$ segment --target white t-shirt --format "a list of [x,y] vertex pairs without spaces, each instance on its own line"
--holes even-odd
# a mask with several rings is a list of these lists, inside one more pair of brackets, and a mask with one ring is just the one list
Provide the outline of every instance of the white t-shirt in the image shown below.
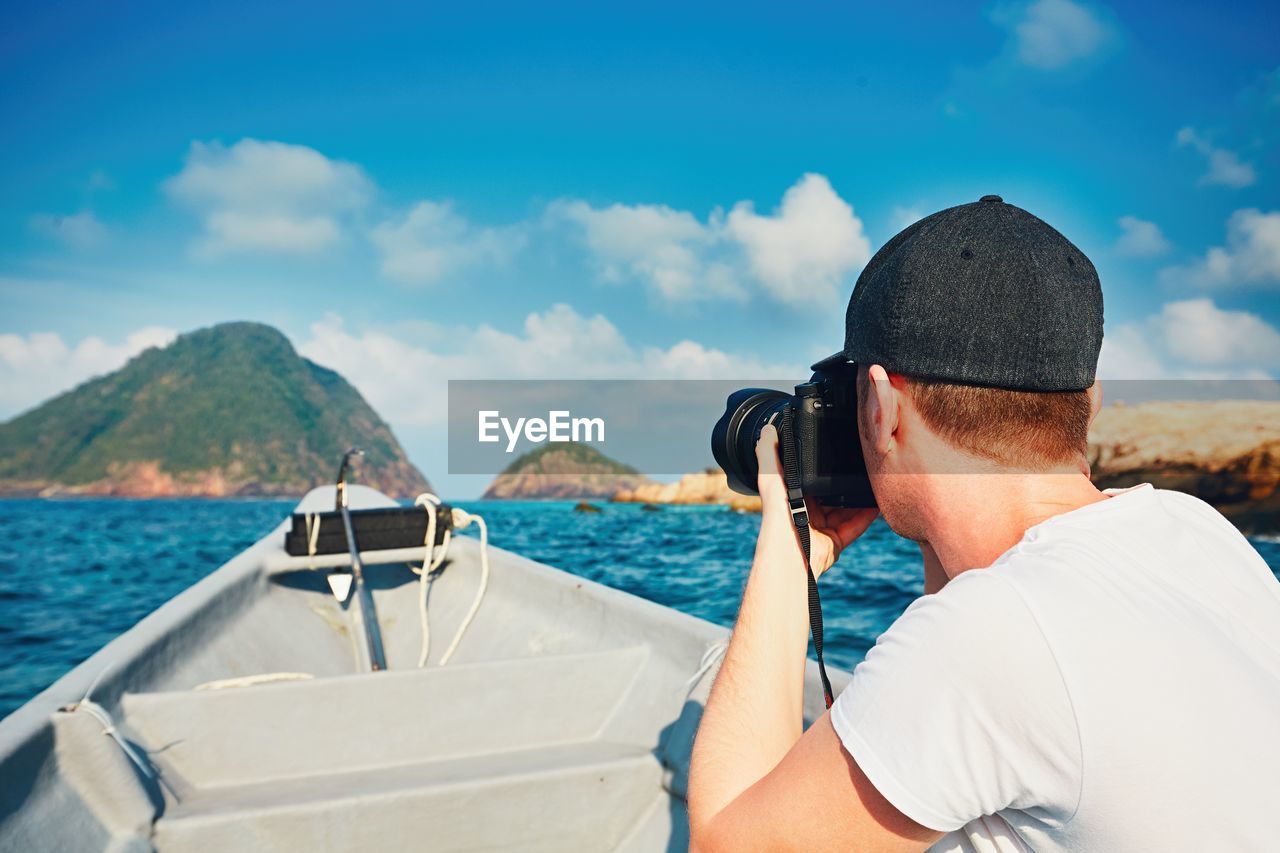
[[1001,831],[1039,851],[1072,850],[1280,850],[1280,584],[1248,541],[1209,505],[1181,493],[1140,486],[1034,526],[989,568],[962,573],[936,594],[921,597],[881,636],[831,710],[832,723],[846,748],[882,796],[921,825],[949,833],[935,850],[998,849]]

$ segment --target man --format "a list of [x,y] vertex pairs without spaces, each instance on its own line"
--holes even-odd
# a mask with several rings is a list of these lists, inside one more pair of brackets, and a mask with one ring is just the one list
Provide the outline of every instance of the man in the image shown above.
[[[736,629],[705,709],[693,754],[689,787],[690,826],[695,849],[996,850],[1280,850],[1280,585],[1245,539],[1213,509],[1193,497],[1143,486],[1104,494],[1090,484],[1085,453],[1088,426],[1101,403],[1095,373],[1102,331],[1102,295],[1094,267],[1074,245],[1043,221],[993,195],[978,202],[941,211],[905,229],[878,252],[858,280],[849,307],[843,360],[858,364],[860,439],[877,502],[889,526],[922,547],[926,592],[881,636],[832,708],[802,734],[801,698],[807,643],[805,572],[779,469],[774,430],[767,426],[757,448],[764,515]],[[820,574],[869,526],[876,511],[826,509],[809,503],[814,522],[813,571]]]

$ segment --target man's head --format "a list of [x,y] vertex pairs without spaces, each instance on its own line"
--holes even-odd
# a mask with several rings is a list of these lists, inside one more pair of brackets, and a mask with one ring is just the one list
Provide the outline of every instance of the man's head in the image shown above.
[[938,497],[937,478],[1010,474],[1043,474],[1087,471],[1087,433],[1102,399],[1098,383],[1083,391],[1029,392],[917,379],[887,372],[879,364],[858,370],[859,437],[870,480],[886,522],[903,537],[924,540],[930,501]]
[[1094,380],[1102,333],[1102,294],[1095,268],[1079,249],[1048,224],[994,195],[977,202],[940,211],[906,228],[878,251],[858,280],[847,311],[845,349],[818,366],[835,361],[859,364],[859,416],[864,452],[879,505],[895,531],[921,539],[916,527],[933,480],[896,474],[941,475],[982,472],[1046,472],[1084,469],[1086,432],[1100,400]]

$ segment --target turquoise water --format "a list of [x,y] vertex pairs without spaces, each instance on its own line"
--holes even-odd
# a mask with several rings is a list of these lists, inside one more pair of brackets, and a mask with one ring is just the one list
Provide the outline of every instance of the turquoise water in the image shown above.
[[[147,614],[265,534],[291,511],[294,501],[240,500],[10,500],[0,501],[0,717],[7,714]],[[484,502],[460,504],[487,517],[495,545],[724,625],[732,623],[752,553],[759,517],[734,513],[719,507],[670,507],[647,513],[637,505],[603,505],[599,514],[574,513],[571,503]],[[829,661],[851,668],[921,589],[918,551],[878,521],[822,582]],[[1280,541],[1262,538],[1253,542],[1274,570],[1280,573]]]

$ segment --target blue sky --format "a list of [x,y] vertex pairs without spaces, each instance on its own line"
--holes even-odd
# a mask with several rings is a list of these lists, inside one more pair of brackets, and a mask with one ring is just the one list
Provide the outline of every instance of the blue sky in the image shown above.
[[345,373],[390,421],[416,461],[450,493],[473,494],[482,484],[445,475],[443,377],[788,377],[840,344],[844,301],[869,253],[915,217],[994,191],[1056,225],[1096,262],[1107,298],[1106,376],[1273,376],[1280,372],[1280,47],[1275,4],[1109,4],[1040,0],[1018,3],[822,4],[468,4],[466,9],[417,4],[10,4],[0,49],[0,417],[9,417],[175,333],[229,319],[256,319],[281,327],[304,353]]

